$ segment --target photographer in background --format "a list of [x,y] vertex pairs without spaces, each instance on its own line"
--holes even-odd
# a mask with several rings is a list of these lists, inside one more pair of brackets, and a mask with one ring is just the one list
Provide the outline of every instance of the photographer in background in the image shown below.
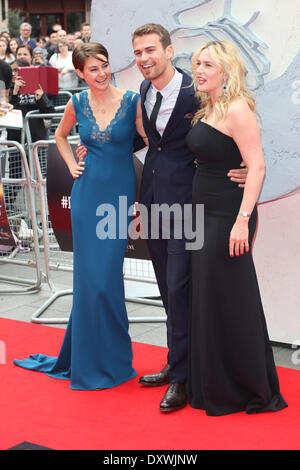
[[[18,72],[18,67],[27,67],[30,65],[26,59],[17,59],[11,64],[12,74],[12,84],[9,93],[9,103],[13,105],[15,109],[22,110],[23,119],[29,111],[38,110],[42,113],[51,113],[55,112],[54,108],[41,86],[36,90],[34,94],[18,94],[21,87],[25,86],[25,83],[22,77]],[[39,140],[48,140],[48,133],[42,118],[29,120],[29,127],[30,129],[32,142]],[[22,166],[21,157],[18,153],[9,155],[9,178],[22,178]],[[7,136],[8,140],[12,140],[21,143],[21,129],[7,129]],[[10,192],[8,204],[8,209],[13,210],[14,208],[14,203],[20,188],[16,185]]]
[[[26,84],[18,72],[18,67],[24,67],[29,66],[27,60],[21,59],[17,59],[11,64],[12,72],[12,85],[9,94],[9,103],[13,105],[15,109],[21,109],[24,118],[29,111],[38,110],[43,114],[48,113],[54,113],[55,110],[48,97],[42,90],[41,86],[36,90],[34,94],[19,94],[20,88]],[[45,127],[43,119],[34,119],[29,122],[30,127],[32,142],[39,140],[43,140],[47,139],[47,131]],[[8,131],[9,136],[9,140],[15,140],[21,143],[21,131],[17,129],[12,129]]]

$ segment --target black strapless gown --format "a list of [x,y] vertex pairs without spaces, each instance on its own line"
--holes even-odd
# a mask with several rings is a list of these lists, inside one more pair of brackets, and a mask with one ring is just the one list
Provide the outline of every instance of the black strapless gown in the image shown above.
[[[240,207],[244,191],[235,183],[231,182],[227,175],[230,169],[239,167],[242,160],[239,150],[233,139],[204,122],[199,121],[187,135],[187,144],[197,157],[198,164],[193,183],[193,204],[204,204],[204,245],[202,249],[192,252],[191,311],[189,322],[189,356],[188,389],[189,402],[192,407],[205,410],[207,415],[214,416],[243,411],[248,413],[280,410],[287,406],[279,390],[279,384],[262,305],[251,250],[242,256],[231,258],[229,254],[229,241],[230,233]],[[257,210],[255,206],[249,222],[249,245],[251,246],[257,223]]]

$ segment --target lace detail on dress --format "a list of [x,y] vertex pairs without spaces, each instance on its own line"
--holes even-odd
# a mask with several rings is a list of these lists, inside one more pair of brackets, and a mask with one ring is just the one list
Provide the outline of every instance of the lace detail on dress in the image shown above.
[[91,139],[104,143],[110,142],[112,129],[117,121],[125,116],[127,111],[128,105],[132,100],[132,97],[128,89],[124,94],[122,98],[118,109],[114,117],[107,126],[105,130],[101,131],[97,122],[94,115],[89,102],[87,90],[81,94],[82,100],[81,98],[82,111],[83,113],[92,124]]

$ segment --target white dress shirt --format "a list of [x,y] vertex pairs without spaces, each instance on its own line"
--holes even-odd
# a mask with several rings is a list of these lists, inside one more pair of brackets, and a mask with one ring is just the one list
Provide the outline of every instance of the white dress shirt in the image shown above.
[[162,100],[160,109],[157,118],[156,123],[156,127],[161,136],[165,129],[174,108],[180,89],[182,82],[183,75],[174,68],[175,73],[171,80],[163,89],[159,90],[156,89],[153,84],[148,89],[145,101],[145,108],[149,119],[153,108],[156,101],[156,93],[159,91],[162,95]]

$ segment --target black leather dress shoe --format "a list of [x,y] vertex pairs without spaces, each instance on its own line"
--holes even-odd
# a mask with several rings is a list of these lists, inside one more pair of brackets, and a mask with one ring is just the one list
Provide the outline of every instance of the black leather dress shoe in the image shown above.
[[168,364],[158,373],[145,375],[139,378],[139,383],[145,386],[153,386],[151,387],[165,385],[169,383],[169,377],[170,367]]
[[186,385],[181,383],[171,383],[168,388],[161,402],[159,407],[160,411],[165,412],[169,412],[178,410],[186,406],[187,402],[187,398]]

